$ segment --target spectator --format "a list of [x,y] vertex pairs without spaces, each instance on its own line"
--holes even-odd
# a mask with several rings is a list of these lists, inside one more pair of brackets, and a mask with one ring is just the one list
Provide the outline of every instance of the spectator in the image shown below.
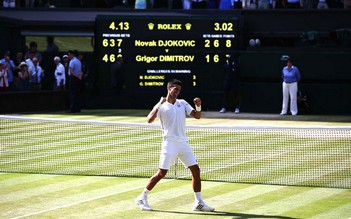
[[30,52],[34,52],[35,56],[38,60],[39,64],[42,60],[42,56],[40,52],[38,50],[38,46],[36,42],[32,41],[29,46],[30,47],[28,51],[27,51],[25,55],[25,59],[28,59],[29,57]]
[[77,113],[81,112],[81,104],[80,100],[81,96],[81,89],[82,75],[83,77],[81,63],[79,59],[77,58],[78,52],[77,50],[72,51],[70,50],[68,54],[70,59],[69,66],[69,71],[70,77],[69,81],[70,85],[70,96],[71,98],[70,107],[67,113]]
[[326,0],[319,0],[317,5],[317,9],[329,9],[329,5],[328,7]]
[[58,46],[54,43],[54,37],[50,36],[48,36],[47,39],[47,49],[44,51],[49,52],[58,52],[59,50]]
[[270,5],[270,1],[268,0],[258,0],[258,9],[269,9]]
[[191,9],[191,0],[182,0],[183,8],[184,10],[188,10]]
[[6,8],[14,8],[16,5],[15,0],[3,0],[3,7]]
[[32,60],[34,65],[33,66],[29,68],[29,73],[31,76],[30,82],[31,88],[32,91],[36,91],[41,90],[41,83],[43,76],[44,78],[44,73],[40,65],[39,64],[38,60],[35,56]]
[[69,73],[70,75],[69,70],[69,58],[67,54],[65,54],[65,56],[64,54],[62,58],[63,60],[63,64],[65,71],[66,84],[65,85],[66,91],[69,87]]
[[18,89],[18,73],[20,69],[19,68],[20,63],[25,61],[24,56],[23,58],[23,53],[22,51],[18,51],[17,50],[16,57],[14,60],[15,69],[13,74],[14,78],[14,82],[12,83],[14,83],[13,87],[17,89]]
[[15,76],[17,77],[18,76],[19,66],[21,62],[25,61],[24,57],[23,56],[23,52],[21,51],[17,51],[16,56],[16,58],[14,60],[15,67],[16,67],[14,75]]
[[28,55],[28,59],[27,57],[25,61],[27,64],[29,69],[30,68],[34,66],[34,65],[33,61],[32,61],[35,56],[35,52],[31,51],[29,51]]
[[7,70],[5,69],[3,64],[4,63],[0,62],[0,92],[4,92],[8,89],[6,88],[9,87],[8,76]]
[[22,91],[28,91],[30,90],[30,86],[29,81],[31,79],[31,75],[29,73],[28,68],[28,64],[26,62],[22,62],[19,66],[20,67],[20,71],[18,72],[19,82],[19,90]]
[[56,67],[54,74],[55,77],[54,90],[58,90],[62,91],[65,90],[66,79],[65,74],[65,69],[61,61],[60,57],[56,56],[55,58],[54,56],[54,60]]
[[219,9],[224,10],[228,9],[232,9],[233,7],[232,0],[220,0]]
[[4,58],[0,60],[2,63],[4,67],[3,68],[7,71],[8,77],[9,88],[12,89],[14,85],[14,72],[16,68],[15,64],[14,63],[12,59],[11,61],[11,56],[10,51],[6,51],[4,55]]
[[228,56],[226,62],[224,66],[225,72],[226,74],[224,80],[224,90],[223,107],[220,111],[220,113],[225,113],[231,104],[233,104],[233,108],[235,113],[240,113],[240,98],[239,94],[240,70],[238,61],[235,61],[233,57],[232,56]]
[[284,67],[282,71],[282,76],[283,82],[282,86],[283,96],[282,110],[280,114],[282,116],[287,115],[288,109],[289,95],[290,97],[290,111],[293,116],[297,115],[298,112],[297,101],[298,83],[301,78],[299,70],[296,66],[293,65],[293,61],[289,58],[287,61],[287,66]]
[[243,3],[243,7],[247,9],[256,9],[257,7],[257,0],[244,0]]
[[135,3],[135,9],[146,9],[147,7],[146,0],[136,0]]

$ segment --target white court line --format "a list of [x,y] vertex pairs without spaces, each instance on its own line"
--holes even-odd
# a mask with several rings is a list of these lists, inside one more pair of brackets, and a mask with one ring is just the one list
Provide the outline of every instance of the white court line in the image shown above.
[[[239,125],[237,124],[235,125],[187,125],[187,128],[217,128],[222,129],[233,128],[256,129],[301,129],[305,130],[308,129],[337,129],[350,130],[351,126],[339,126],[317,125],[319,126],[313,125],[305,125],[307,124],[301,125],[286,126],[278,125]],[[33,121],[41,121],[64,122],[92,124],[119,125],[135,126],[154,127],[160,127],[160,124],[149,124],[130,122],[122,122],[108,121],[92,120],[59,118],[42,118],[34,117],[36,118],[26,116],[4,115],[0,115],[0,119],[26,120]]]
[[[37,215],[51,211],[52,211],[64,208],[70,207],[84,203],[92,201],[99,199],[108,197],[124,193],[132,191],[138,189],[142,189],[146,187],[144,186],[139,186],[141,187],[137,187],[114,193],[105,195],[103,195],[88,199],[77,202],[74,202],[70,204],[63,205],[48,209],[32,213],[24,215],[11,218],[12,219],[16,219],[28,217],[32,216]],[[168,179],[157,183],[159,184],[173,181],[176,179]]]

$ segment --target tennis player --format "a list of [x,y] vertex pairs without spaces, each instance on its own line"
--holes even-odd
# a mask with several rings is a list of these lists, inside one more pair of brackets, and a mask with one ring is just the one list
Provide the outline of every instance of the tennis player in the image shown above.
[[168,81],[167,88],[168,93],[166,97],[161,97],[160,101],[156,104],[147,117],[148,123],[152,123],[158,116],[162,128],[163,138],[159,169],[155,175],[151,177],[144,190],[141,195],[139,195],[135,201],[142,210],[151,211],[152,209],[149,205],[147,199],[148,194],[161,179],[164,178],[170,168],[172,163],[179,157],[186,168],[189,168],[192,174],[192,185],[195,197],[195,202],[192,209],[195,211],[213,211],[216,209],[207,205],[206,205],[201,196],[201,185],[200,170],[195,156],[186,136],[185,125],[186,115],[189,115],[199,120],[201,116],[201,102],[200,98],[194,98],[194,102],[196,110],[189,104],[185,100],[177,98],[181,91],[182,86],[182,82],[176,79]]

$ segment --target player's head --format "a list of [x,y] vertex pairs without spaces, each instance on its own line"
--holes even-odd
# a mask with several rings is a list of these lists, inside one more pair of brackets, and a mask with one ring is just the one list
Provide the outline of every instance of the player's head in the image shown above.
[[167,86],[168,94],[175,98],[179,95],[180,91],[181,91],[182,83],[180,80],[176,79],[171,79],[167,84]]
[[287,66],[290,67],[293,65],[293,61],[290,57],[287,61]]
[[167,87],[174,87],[176,85],[182,86],[182,82],[180,80],[176,79],[172,79],[168,81]]

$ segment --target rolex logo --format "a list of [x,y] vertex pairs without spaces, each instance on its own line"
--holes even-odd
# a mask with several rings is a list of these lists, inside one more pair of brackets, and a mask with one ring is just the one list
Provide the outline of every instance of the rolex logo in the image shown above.
[[191,30],[191,25],[192,27],[191,23],[186,23],[185,26],[186,30]]

